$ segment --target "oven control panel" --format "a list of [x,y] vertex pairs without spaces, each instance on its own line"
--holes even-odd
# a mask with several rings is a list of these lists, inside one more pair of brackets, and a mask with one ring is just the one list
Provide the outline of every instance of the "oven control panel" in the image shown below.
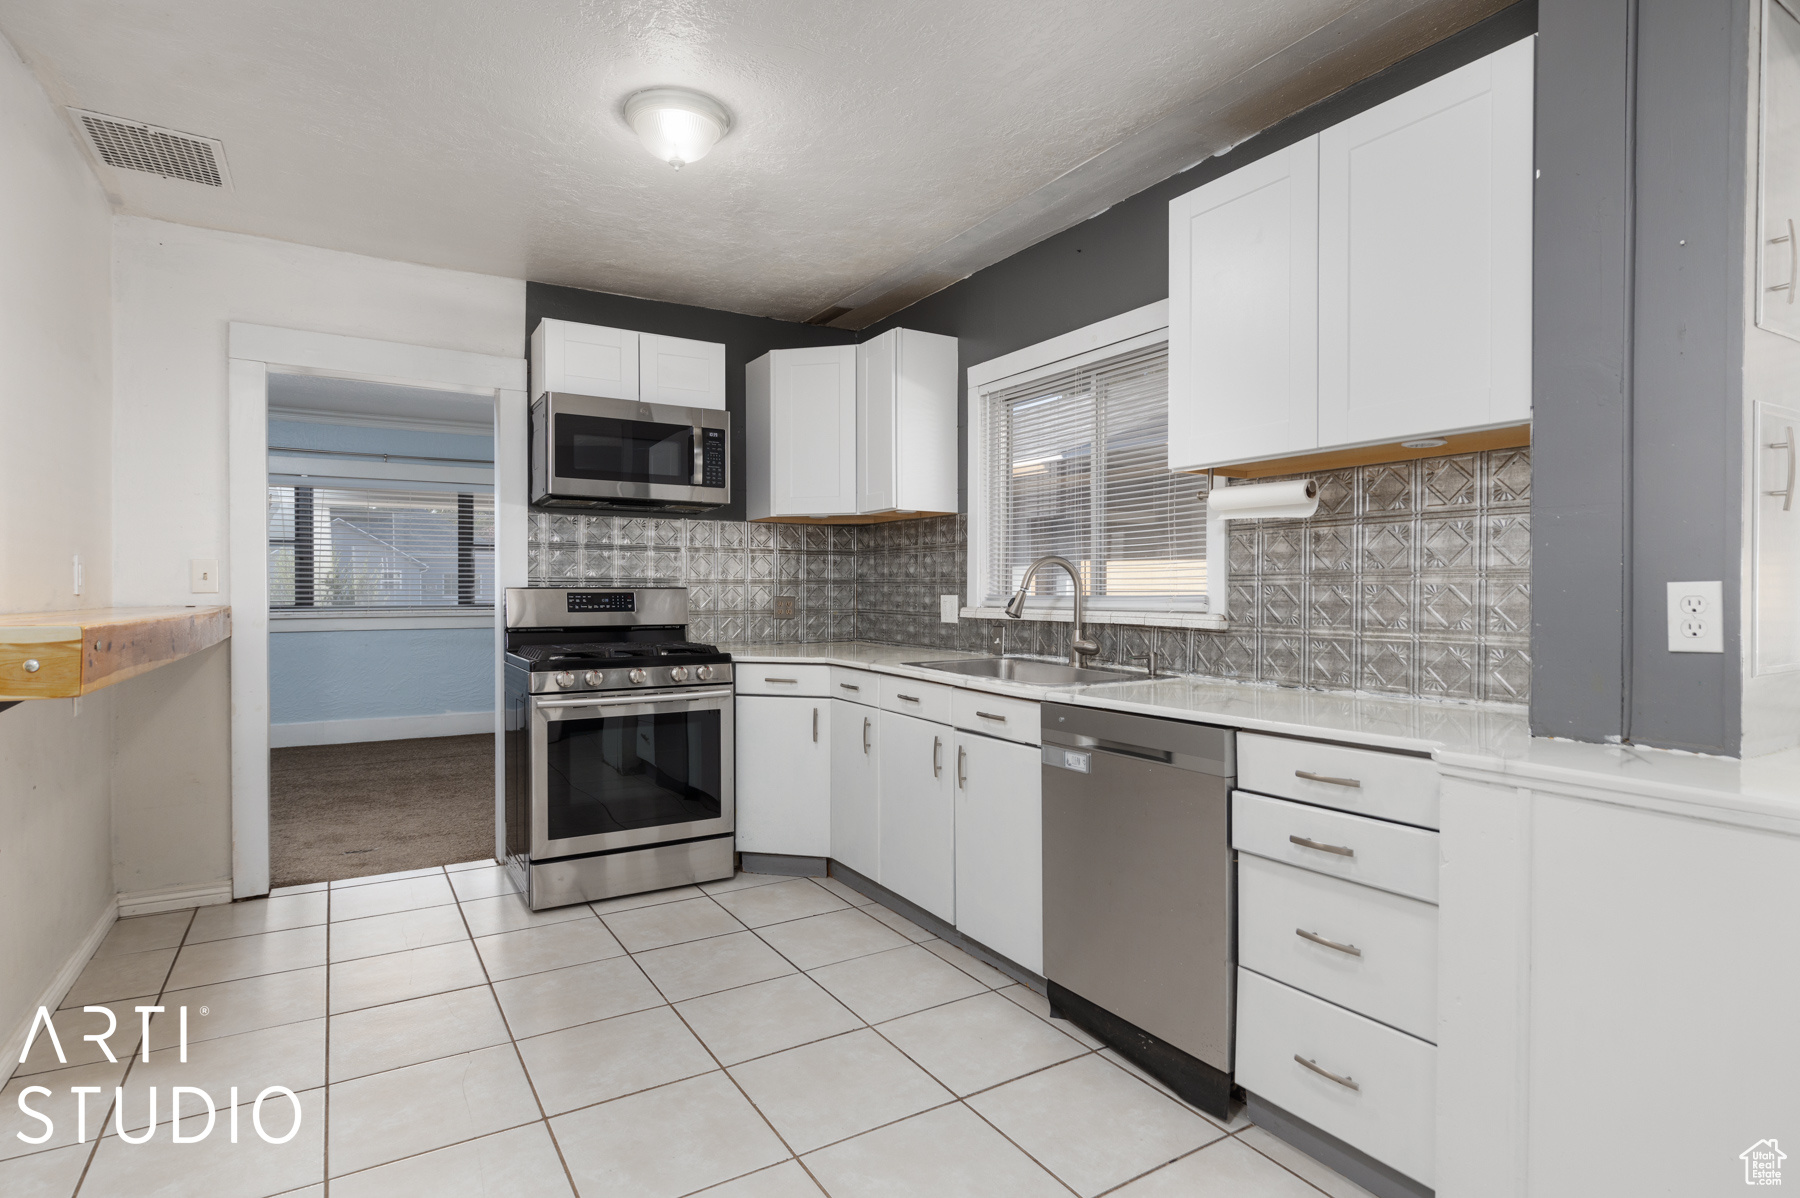
[[725,428],[702,428],[701,463],[702,485],[708,487],[725,487],[727,445]]
[[566,596],[566,611],[573,613],[606,612],[634,612],[636,608],[636,591],[569,591]]

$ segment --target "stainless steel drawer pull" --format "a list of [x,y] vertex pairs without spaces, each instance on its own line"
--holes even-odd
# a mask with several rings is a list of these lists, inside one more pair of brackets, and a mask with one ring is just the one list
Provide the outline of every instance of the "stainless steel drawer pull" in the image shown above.
[[865,716],[864,720],[863,737],[863,750],[866,756],[870,751],[871,746],[870,741],[871,720]]
[[1360,1085],[1350,1078],[1338,1075],[1321,1067],[1315,1062],[1295,1053],[1294,1060],[1306,1068],[1353,1091],[1360,1092]]
[[812,710],[812,741],[817,744],[819,737],[819,709],[815,706]]
[[966,789],[966,774],[965,770],[966,750],[963,746],[958,746],[957,753],[957,783],[959,789]]
[[839,686],[843,689],[855,692],[860,692],[860,686],[854,684],[844,683],[839,683]]
[[1295,776],[1302,779],[1332,785],[1360,789],[1362,784],[1359,780],[1322,775],[1310,771],[1295,770]]
[[799,680],[795,678],[764,677],[764,683],[771,683],[797,684]]
[[1312,942],[1352,956],[1361,957],[1363,952],[1355,946],[1341,943],[1326,938],[1315,933],[1296,928],[1296,935],[1302,938]]
[[908,702],[917,703],[921,701],[918,697],[896,693],[896,698]]
[[1783,511],[1792,510],[1796,487],[1796,442],[1795,427],[1790,425],[1786,429],[1786,440],[1767,444],[1769,449],[1781,449],[1786,451],[1787,467],[1786,488],[1782,490],[1770,490],[1764,493],[1769,496],[1783,498]]
[[992,721],[1004,723],[1008,721],[1006,716],[979,711],[975,713],[979,718]]
[[941,738],[934,736],[933,749],[933,772],[934,778],[940,776],[941,770],[941,752],[942,743]]
[[1350,847],[1330,845],[1295,835],[1289,835],[1290,843],[1303,847],[1350,858],[1355,858],[1355,851]]

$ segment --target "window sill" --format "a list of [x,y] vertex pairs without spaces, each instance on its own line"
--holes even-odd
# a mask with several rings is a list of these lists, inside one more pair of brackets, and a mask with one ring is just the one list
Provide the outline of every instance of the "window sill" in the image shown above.
[[[1084,623],[1091,624],[1127,625],[1194,629],[1221,631],[1229,627],[1229,618],[1205,612],[1180,612],[1160,611],[1134,612],[1112,609],[1084,612]],[[1072,611],[1066,608],[1045,610],[1028,609],[1023,619],[1066,623],[1072,621]],[[994,620],[1007,619],[1004,608],[982,607],[964,607],[959,611],[960,618]]]
[[494,608],[486,607],[467,612],[439,613],[414,609],[391,612],[296,612],[289,610],[271,611],[269,615],[269,633],[363,631],[389,631],[425,629],[493,628],[495,619]]

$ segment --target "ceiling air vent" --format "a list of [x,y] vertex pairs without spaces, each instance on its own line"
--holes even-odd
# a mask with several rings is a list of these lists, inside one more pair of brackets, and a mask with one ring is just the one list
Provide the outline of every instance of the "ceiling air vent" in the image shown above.
[[220,141],[84,110],[69,109],[98,158],[107,165],[121,169],[140,171],[215,187],[229,187],[230,182]]

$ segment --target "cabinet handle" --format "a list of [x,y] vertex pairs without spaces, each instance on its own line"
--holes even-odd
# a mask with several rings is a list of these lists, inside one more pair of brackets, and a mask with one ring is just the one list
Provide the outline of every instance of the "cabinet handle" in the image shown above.
[[1006,723],[1008,718],[1003,715],[999,715],[978,711],[975,714],[980,718],[991,721]]
[[818,727],[819,719],[819,709],[815,706],[812,710],[812,741],[817,744],[819,737],[819,731]]
[[1765,289],[1770,292],[1787,291],[1786,302],[1791,305],[1795,302],[1796,283],[1800,283],[1800,240],[1796,236],[1794,219],[1790,218],[1785,222],[1788,230],[1787,235],[1770,238],[1767,242],[1772,245],[1786,243],[1790,251],[1790,274],[1788,283],[1770,285]]
[[866,756],[870,751],[870,738],[871,720],[867,717],[864,718],[863,739],[863,750]]
[[799,680],[795,678],[764,677],[764,683],[771,683],[797,684]]
[[702,429],[695,425],[692,430],[693,453],[691,486],[698,487],[702,485],[704,480],[703,445],[704,439]]
[[912,703],[918,703],[921,701],[918,697],[897,693],[895,698]]
[[860,686],[847,683],[839,683],[839,686],[843,689],[855,692],[860,692]]
[[957,755],[957,780],[959,789],[966,789],[966,778],[965,767],[966,749],[962,746],[958,746]]
[[1771,449],[1785,449],[1787,458],[1786,488],[1782,490],[1772,490],[1765,493],[1771,497],[1783,497],[1782,511],[1790,511],[1792,507],[1796,485],[1796,439],[1794,426],[1786,426],[1786,440],[1781,442],[1769,443],[1767,447]]
[[1362,784],[1359,780],[1322,775],[1314,772],[1302,770],[1297,770],[1293,772],[1297,778],[1337,786],[1360,789]]
[[1351,858],[1355,857],[1354,850],[1348,847],[1331,845],[1295,835],[1289,835],[1290,843],[1303,847]]
[[934,736],[933,751],[933,770],[934,778],[940,776],[941,770],[941,738]]
[[1311,942],[1321,945],[1352,956],[1361,957],[1363,952],[1355,946],[1340,943],[1311,932],[1296,927],[1296,935]]
[[1341,1085],[1353,1091],[1360,1092],[1360,1085],[1350,1078],[1338,1075],[1295,1053],[1293,1060],[1315,1073]]

